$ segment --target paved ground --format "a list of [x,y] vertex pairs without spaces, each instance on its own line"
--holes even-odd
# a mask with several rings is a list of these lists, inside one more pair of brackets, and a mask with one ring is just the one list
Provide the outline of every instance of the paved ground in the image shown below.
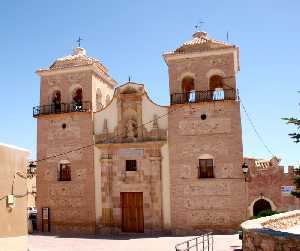
[[[67,237],[57,236],[48,236],[35,234],[29,236],[29,250],[32,251],[175,251],[175,244],[176,244],[194,237],[190,236],[182,237],[150,237],[148,238],[143,236],[139,237],[125,236],[110,238],[111,237],[95,236]],[[214,251],[218,251],[241,250],[241,242],[238,238],[238,235],[214,235]]]

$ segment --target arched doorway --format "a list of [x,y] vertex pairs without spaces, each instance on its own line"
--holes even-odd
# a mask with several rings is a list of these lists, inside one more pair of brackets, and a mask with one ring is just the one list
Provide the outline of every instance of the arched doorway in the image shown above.
[[272,210],[271,204],[266,200],[264,199],[260,199],[256,201],[253,206],[253,215],[256,216],[262,211],[267,210]]

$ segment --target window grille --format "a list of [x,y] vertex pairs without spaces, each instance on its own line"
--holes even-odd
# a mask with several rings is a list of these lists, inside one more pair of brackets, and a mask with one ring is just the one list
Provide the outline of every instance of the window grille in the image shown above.
[[198,178],[214,178],[214,174],[213,169],[214,168],[213,163],[213,159],[199,159],[198,176]]
[[137,171],[137,164],[136,160],[126,160],[126,171]]
[[69,163],[61,163],[59,167],[59,181],[71,181],[71,164]]

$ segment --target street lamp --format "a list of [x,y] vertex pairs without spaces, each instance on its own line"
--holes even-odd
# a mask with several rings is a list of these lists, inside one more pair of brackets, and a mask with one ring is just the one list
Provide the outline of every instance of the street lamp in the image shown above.
[[248,181],[246,179],[248,172],[249,168],[247,163],[244,162],[242,165],[242,170],[245,177],[245,181]]
[[31,160],[28,166],[28,170],[27,171],[29,176],[33,176],[36,172],[36,163],[32,161]]

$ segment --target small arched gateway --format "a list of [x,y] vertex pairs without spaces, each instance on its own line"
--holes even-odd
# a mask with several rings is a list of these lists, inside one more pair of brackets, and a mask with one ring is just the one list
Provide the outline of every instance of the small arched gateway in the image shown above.
[[257,216],[261,211],[270,210],[272,210],[272,206],[271,205],[267,200],[263,199],[260,199],[256,201],[253,206],[253,216]]

